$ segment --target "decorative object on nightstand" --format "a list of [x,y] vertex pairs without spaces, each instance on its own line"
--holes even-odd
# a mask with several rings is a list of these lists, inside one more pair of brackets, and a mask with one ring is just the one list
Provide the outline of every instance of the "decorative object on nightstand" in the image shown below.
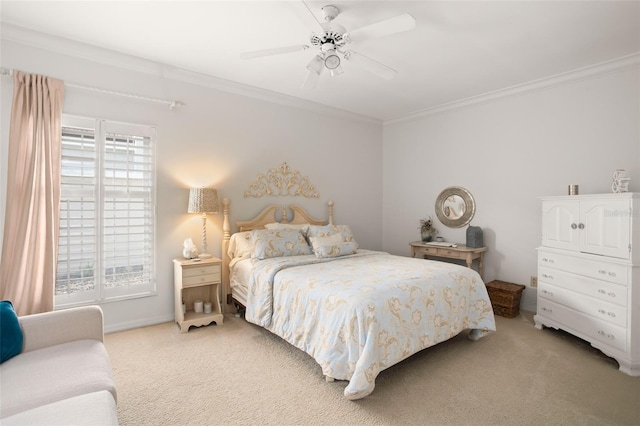
[[211,254],[207,253],[206,224],[206,213],[218,213],[219,209],[218,202],[217,189],[201,187],[199,188],[191,188],[189,198],[188,213],[202,213],[202,253],[198,256],[201,258],[212,258]]
[[486,284],[486,286],[493,310],[495,314],[508,318],[514,318],[519,315],[519,311],[521,296],[526,286],[497,280],[495,280]]
[[196,247],[191,238],[188,238],[184,240],[183,245],[183,257],[186,259],[190,259],[194,258],[198,256]]
[[621,193],[628,192],[628,186],[630,179],[627,174],[626,170],[622,169],[618,169],[614,171],[613,175],[612,192],[615,193]]
[[419,228],[421,232],[421,240],[424,242],[429,242],[433,240],[438,233],[438,230],[433,226],[433,222],[431,217],[427,218],[420,219],[420,226]]
[[221,259],[210,257],[196,261],[184,259],[174,259],[174,286],[175,322],[179,325],[181,334],[189,331],[190,326],[204,326],[214,322],[218,325],[223,325],[223,315],[220,300],[221,274]]
[[484,247],[483,232],[481,228],[476,226],[468,226],[466,233],[466,246],[473,248]]

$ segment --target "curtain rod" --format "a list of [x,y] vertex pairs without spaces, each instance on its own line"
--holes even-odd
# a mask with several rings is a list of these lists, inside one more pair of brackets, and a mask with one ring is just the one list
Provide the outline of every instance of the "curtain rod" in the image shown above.
[[[84,90],[97,92],[112,95],[125,97],[133,99],[164,104],[169,106],[170,110],[174,110],[176,107],[180,107],[185,105],[183,102],[174,100],[168,100],[143,96],[129,93],[115,91],[99,88],[72,83],[64,82],[65,86]],[[12,76],[14,70],[9,68],[0,67],[0,75],[5,75]]]

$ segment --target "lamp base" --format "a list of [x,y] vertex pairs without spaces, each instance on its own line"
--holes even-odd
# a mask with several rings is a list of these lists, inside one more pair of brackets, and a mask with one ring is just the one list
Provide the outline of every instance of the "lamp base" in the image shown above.
[[202,253],[197,256],[201,259],[209,258],[211,258],[214,256],[211,254],[206,253]]

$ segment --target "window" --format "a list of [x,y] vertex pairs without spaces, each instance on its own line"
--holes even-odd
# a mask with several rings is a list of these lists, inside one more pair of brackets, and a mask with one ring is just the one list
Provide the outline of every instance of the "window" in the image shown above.
[[62,306],[144,296],[155,293],[155,128],[68,116],[62,116],[62,157],[59,248],[55,292],[56,306]]

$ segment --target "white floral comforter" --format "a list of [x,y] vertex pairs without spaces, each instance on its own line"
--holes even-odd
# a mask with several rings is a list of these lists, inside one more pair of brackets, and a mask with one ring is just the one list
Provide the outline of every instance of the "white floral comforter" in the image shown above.
[[493,312],[485,287],[478,273],[468,268],[453,264],[391,255],[386,253],[359,250],[358,254],[330,259],[317,259],[314,255],[271,258],[255,262],[247,298],[246,320],[266,328],[312,356],[322,368],[323,374],[337,379],[350,380],[343,394],[350,399],[362,398],[372,393],[378,373],[423,349],[448,339],[467,329],[495,331]]

